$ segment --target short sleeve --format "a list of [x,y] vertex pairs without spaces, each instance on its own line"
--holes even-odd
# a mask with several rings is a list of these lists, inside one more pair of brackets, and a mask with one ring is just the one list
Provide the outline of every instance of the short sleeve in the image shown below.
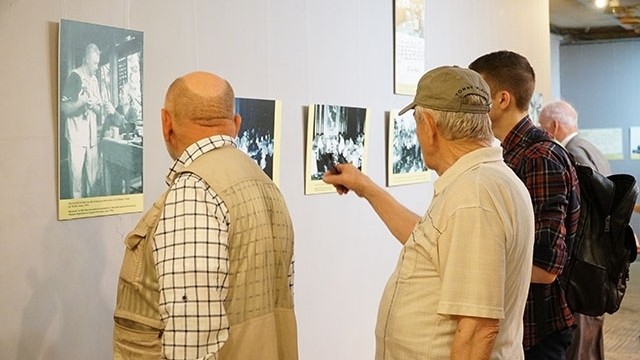
[[62,91],[62,102],[69,101],[77,101],[80,92],[82,88],[82,82],[80,77],[76,72],[71,72],[67,78]]

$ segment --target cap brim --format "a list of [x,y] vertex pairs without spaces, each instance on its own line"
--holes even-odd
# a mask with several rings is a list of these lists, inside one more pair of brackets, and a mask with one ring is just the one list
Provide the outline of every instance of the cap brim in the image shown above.
[[413,102],[411,103],[399,111],[398,115],[402,115],[408,111],[414,109],[417,103]]

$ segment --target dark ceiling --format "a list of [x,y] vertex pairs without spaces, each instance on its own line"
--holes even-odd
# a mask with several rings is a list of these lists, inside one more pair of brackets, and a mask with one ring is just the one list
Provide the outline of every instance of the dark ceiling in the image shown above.
[[549,0],[550,14],[550,28],[552,33],[563,36],[563,43],[598,41],[610,41],[624,39],[640,38],[640,1],[630,0],[609,0],[604,8],[598,9],[595,5],[595,0]]

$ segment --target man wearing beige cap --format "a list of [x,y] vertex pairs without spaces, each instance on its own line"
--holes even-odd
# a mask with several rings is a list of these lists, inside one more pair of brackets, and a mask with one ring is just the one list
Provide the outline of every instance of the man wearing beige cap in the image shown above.
[[366,199],[403,247],[397,267],[388,282],[381,299],[376,329],[376,359],[394,360],[409,359],[523,359],[522,339],[523,333],[522,319],[531,273],[534,224],[531,201],[525,186],[503,161],[501,148],[491,146],[494,139],[488,114],[491,100],[488,84],[474,71],[457,67],[439,67],[426,73],[419,81],[415,98],[401,113],[414,109],[417,136],[426,165],[437,172],[439,178],[434,182],[432,200],[425,214],[421,217],[400,204],[387,192],[350,164],[338,164],[336,173],[325,173],[324,181],[334,185],[340,195],[352,191]]

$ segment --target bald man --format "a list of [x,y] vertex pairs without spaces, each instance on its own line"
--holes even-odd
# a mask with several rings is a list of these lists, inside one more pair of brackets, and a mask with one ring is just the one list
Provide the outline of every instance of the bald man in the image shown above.
[[[546,130],[572,154],[577,163],[588,166],[606,176],[611,174],[610,165],[602,153],[591,143],[578,135],[578,112],[566,101],[558,100],[544,106],[539,115],[540,127]],[[573,314],[576,324],[573,340],[566,353],[567,360],[589,359],[594,360],[604,359],[603,328],[604,316],[591,316],[575,313]]]
[[128,236],[119,280],[114,329],[114,359],[297,359],[297,334],[292,292],[293,262],[293,228],[287,207],[277,187],[245,153],[237,149],[235,140],[242,120],[234,108],[234,93],[228,82],[212,73],[194,72],[177,79],[169,86],[161,114],[163,135],[168,152],[174,161],[166,180],[169,187]]

